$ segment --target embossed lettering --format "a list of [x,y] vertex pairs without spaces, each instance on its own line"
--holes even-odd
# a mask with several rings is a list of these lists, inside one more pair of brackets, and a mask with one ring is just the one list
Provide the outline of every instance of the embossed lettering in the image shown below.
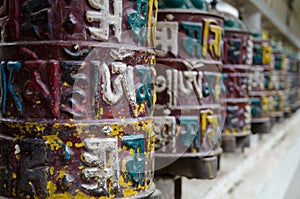
[[42,198],[48,197],[49,195],[47,188],[47,184],[49,177],[49,167],[47,166],[48,162],[47,146],[44,140],[38,139],[32,139],[26,138],[21,141],[20,147],[21,151],[20,168],[21,168],[20,173],[20,179],[18,188],[18,192],[22,195],[26,196],[29,195],[37,197]]
[[137,98],[137,103],[140,104],[144,102],[148,102],[149,113],[151,111],[153,104],[152,100],[153,94],[152,95],[151,77],[151,69],[149,68],[147,68],[141,65],[138,65],[137,67],[136,65],[137,71],[142,81],[142,85],[139,86],[136,93]]
[[262,64],[265,65],[270,65],[272,60],[272,47],[271,47],[267,44],[263,44],[262,51]]
[[240,96],[245,97],[247,96],[248,86],[248,78],[247,74],[241,73],[231,73],[229,74],[222,74],[223,79],[226,86],[227,92],[227,97],[233,97],[233,99],[236,95],[237,94]]
[[8,8],[7,4],[7,0],[3,0],[1,1],[0,10],[0,17],[2,17],[6,15],[7,15],[7,6]]
[[234,64],[238,64],[240,59],[240,53],[241,43],[241,39],[235,38],[237,39],[229,39],[228,44],[228,62]]
[[136,7],[135,10],[131,9],[128,15],[128,23],[134,35],[138,42],[139,42],[143,45],[145,44],[147,36],[147,28],[148,12],[148,8],[149,4],[148,0],[136,0],[135,3]]
[[118,74],[117,75],[117,76],[112,83],[111,73],[107,64],[103,62],[103,73],[102,71],[103,84],[102,89],[103,87],[103,100],[108,104],[112,105],[117,103],[121,100],[125,90],[127,99],[128,99],[130,103],[132,108],[134,109],[136,101],[135,86],[134,87],[133,72],[133,67],[131,66],[126,67],[128,66],[126,64],[119,62],[114,62],[111,64],[112,70],[112,75]]
[[[240,116],[239,112],[239,107],[237,106],[227,106],[226,109],[226,128],[228,128],[231,132],[233,129],[237,129],[244,126],[244,124],[239,124],[239,116]],[[240,111],[243,111],[242,108]]]
[[[204,24],[192,22],[182,22],[181,24],[183,28],[187,31],[187,36],[189,37],[184,37],[181,42],[184,48],[191,56],[195,56],[198,58],[202,57],[200,56],[206,57],[207,55],[208,49],[212,56],[219,58],[222,56],[222,48],[223,42],[222,44],[223,31],[222,27],[221,27],[217,25],[217,21],[213,19],[204,19]],[[209,39],[209,35],[211,32],[214,36],[214,39]]]
[[253,45],[252,37],[250,37],[247,42],[248,46],[247,44],[247,55],[246,64],[248,65],[252,65],[253,61],[253,49],[254,43]]
[[[30,71],[31,79],[26,82],[24,86],[24,92],[25,90],[24,96],[25,98],[33,103],[35,103],[42,98],[44,99],[55,117],[58,118],[59,114],[58,97],[58,72],[59,64],[58,62],[53,60],[48,63],[46,61],[40,60],[36,60],[38,61],[26,61],[25,63],[25,67]],[[44,82],[39,71],[42,70],[49,67],[49,73],[50,75],[48,80],[51,88],[51,90],[49,90],[47,86]]]
[[253,48],[253,64],[262,64],[263,62],[263,58],[262,51],[263,51],[261,46],[257,44],[255,44]]
[[25,19],[25,22],[21,25],[21,29],[25,32],[32,31],[38,38],[43,39],[50,39],[52,36],[52,13],[51,8],[52,0],[27,0],[23,5],[23,15]]
[[82,187],[93,194],[100,196],[108,196],[110,191],[109,190],[117,191],[119,188],[119,178],[120,174],[119,172],[118,149],[118,144],[116,139],[109,138],[105,139],[93,138],[88,138],[83,141],[90,152],[84,152],[83,156],[85,163],[90,167],[83,170],[84,176],[86,178],[89,180],[91,179],[95,180],[95,184],[83,184]]
[[264,88],[264,80],[265,82],[264,76],[264,72],[263,74],[262,70],[256,69],[258,70],[252,70],[252,71],[249,75],[249,83],[251,83],[251,87],[254,88],[261,90],[265,89]]
[[260,98],[251,98],[251,112],[252,116],[256,118],[257,117],[261,117],[262,115],[262,111],[261,102]]
[[21,64],[18,62],[8,62],[7,64],[7,68],[9,72],[9,76],[8,81],[5,71],[5,62],[1,62],[1,70],[2,86],[3,92],[2,97],[3,95],[2,104],[2,114],[5,114],[6,112],[6,107],[7,93],[9,92],[13,98],[19,112],[22,113],[23,109],[21,101],[18,95],[14,89],[13,85],[14,73],[20,70],[21,68]]
[[278,73],[273,72],[272,74],[271,72],[271,79],[270,77],[271,83],[272,87],[273,86],[272,88],[276,90],[279,90],[280,88],[280,77]]
[[[210,51],[212,56],[216,56],[217,58],[221,57],[222,45],[222,28],[216,25],[217,23],[217,21],[213,19],[204,19],[203,40],[202,38],[202,54],[205,58],[207,55],[208,49],[208,47]],[[209,33],[210,31],[213,32],[215,37],[214,40],[209,41]]]
[[145,156],[144,151],[145,143],[145,139],[143,135],[124,135],[122,139],[123,142],[125,146],[130,148],[133,149],[134,154],[131,160],[127,161],[126,166],[127,175],[130,181],[132,181],[133,185],[133,186],[137,187],[140,185],[144,185],[145,181]]
[[[222,35],[223,29],[219,26],[215,25],[211,25],[210,28],[210,30],[213,34],[214,32],[215,38],[213,40],[209,40],[209,48],[211,55],[217,58],[220,58],[222,55]],[[206,56],[205,53],[207,51],[203,50],[204,56]],[[204,36],[205,34],[205,28],[204,30]],[[204,47],[203,49],[205,49]]]
[[176,153],[176,122],[175,117],[167,116],[165,117],[154,117],[154,124],[155,142],[155,146],[156,150],[160,150],[163,152],[170,150],[170,152],[175,153]]
[[201,126],[202,142],[202,146],[206,148],[207,149],[212,149],[219,139],[218,134],[221,130],[219,128],[219,119],[217,115],[216,116],[212,110],[202,110],[200,111],[201,117]]
[[80,69],[84,70],[86,62],[76,61],[64,61],[62,64],[63,69],[65,70],[64,77],[64,78],[69,85],[76,85],[73,87],[68,88],[65,93],[63,93],[62,107],[61,107],[63,111],[68,113],[75,117],[82,118],[86,116],[87,115],[87,111],[86,106],[87,98],[85,90],[85,88],[89,86],[90,82],[89,79],[86,74],[84,74],[78,69]]
[[0,191],[6,193],[8,193],[12,191],[13,187],[13,156],[15,155],[13,151],[14,151],[14,140],[11,138],[0,136]]
[[218,73],[208,72],[204,72],[204,78],[206,82],[206,83],[209,93],[213,99],[213,100],[218,101],[220,99],[221,91],[221,83],[220,81],[222,77],[222,75]]
[[156,32],[156,40],[157,44],[156,47],[158,55],[162,57],[166,56],[167,53],[170,52],[175,56],[179,55],[178,54],[178,22],[158,22]]
[[180,71],[173,69],[175,70],[167,70],[166,73],[166,77],[162,76],[158,76],[156,79],[157,94],[162,92],[167,91],[169,100],[168,105],[172,106],[173,105],[178,105],[177,101],[178,93],[185,94],[183,95],[188,95],[194,92],[195,92],[199,101],[201,101],[203,97],[203,87],[202,83],[203,79],[203,72],[189,71]]
[[284,60],[283,55],[279,54],[276,54],[275,57],[275,69],[278,70],[282,70],[283,68]]
[[195,56],[198,58],[202,57],[201,56],[201,51],[202,29],[203,29],[202,24],[198,23],[188,22],[182,22],[181,24],[184,29],[186,29],[187,33],[187,37],[184,37],[181,41],[184,48],[191,56]]
[[98,40],[103,41],[107,41],[110,35],[109,36],[110,28],[111,24],[114,28],[114,33],[116,37],[119,41],[121,41],[122,29],[122,0],[114,0],[114,4],[113,5],[114,9],[113,11],[114,15],[111,14],[110,7],[110,1],[108,0],[88,0],[90,6],[100,11],[87,11],[86,16],[87,21],[91,23],[95,22],[99,23],[99,27],[88,27],[89,32],[90,31],[92,38]]
[[197,116],[183,116],[179,118],[180,126],[180,134],[179,136],[182,144],[190,151],[192,151],[194,148],[196,151],[200,151],[200,147],[199,132],[200,134],[199,127],[199,117]]

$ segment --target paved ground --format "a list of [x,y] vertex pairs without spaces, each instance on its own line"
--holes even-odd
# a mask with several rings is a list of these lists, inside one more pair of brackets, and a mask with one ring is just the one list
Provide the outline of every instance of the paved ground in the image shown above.
[[300,182],[300,163],[299,161],[298,167],[296,173],[293,178],[291,183],[290,184],[286,194],[284,198],[287,199],[299,199],[300,197],[300,186],[299,188]]
[[292,119],[286,120],[283,124],[274,126],[271,134],[264,135],[259,139],[257,135],[252,137],[253,143],[251,148],[246,150],[245,153],[226,154],[222,156],[221,163],[221,169],[217,179],[209,181],[190,179],[183,178],[182,199],[208,198],[225,199],[251,199],[255,198],[264,199],[300,199],[300,193],[300,165],[300,111]]

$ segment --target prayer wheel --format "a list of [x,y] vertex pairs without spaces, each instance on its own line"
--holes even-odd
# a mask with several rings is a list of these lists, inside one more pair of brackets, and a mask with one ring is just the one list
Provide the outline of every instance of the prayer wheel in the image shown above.
[[0,170],[0,197],[16,198],[146,198],[156,189],[153,182],[154,160],[153,109],[155,101],[155,91],[153,86],[155,55],[153,48],[158,4],[155,0],[42,0],[3,0],[1,6],[1,17],[0,21],[1,41],[0,46],[1,68]]
[[156,81],[157,101],[155,109],[154,127],[156,147],[156,163],[157,175],[171,174],[193,178],[208,179],[215,178],[219,163],[219,157],[221,152],[220,143],[221,127],[223,119],[221,113],[221,108],[220,104],[222,88],[222,78],[221,74],[222,64],[223,28],[223,18],[216,14],[209,12],[209,7],[205,1],[165,0],[159,2],[159,7],[156,44],[157,60],[156,70],[157,74]]
[[267,79],[271,77],[271,67],[273,63],[272,54],[272,48],[269,40],[263,38],[261,34],[259,33],[253,35],[253,62],[251,68],[250,77],[251,93],[250,91],[251,105],[251,111],[252,115],[251,124],[252,133],[269,133],[271,125],[271,112],[273,108],[273,96],[272,98],[273,93],[270,89],[271,82]]
[[234,152],[237,147],[241,147],[242,150],[250,144],[251,124],[251,104],[249,94],[251,90],[249,82],[250,66],[251,68],[253,53],[253,45],[251,33],[244,28],[242,23],[239,19],[227,14],[227,17],[225,14],[225,33],[224,46],[223,69],[222,73],[223,77],[223,81],[226,88],[226,96],[225,100],[226,110],[226,115],[225,124],[223,128],[222,143],[222,147],[225,152]]

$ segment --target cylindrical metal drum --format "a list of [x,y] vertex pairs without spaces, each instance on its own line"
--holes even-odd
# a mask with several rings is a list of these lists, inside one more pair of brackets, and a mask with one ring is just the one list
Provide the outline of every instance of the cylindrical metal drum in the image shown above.
[[222,86],[221,79],[223,35],[223,18],[218,15],[207,12],[207,6],[205,1],[184,1],[169,0],[167,1],[160,1],[161,8],[158,14],[157,38],[156,49],[158,54],[156,71],[157,71],[156,85],[157,95],[157,104],[155,109],[156,159],[156,169],[161,169],[157,174],[166,174],[179,175],[194,178],[215,178],[218,167],[218,157],[222,151],[220,147],[220,135],[222,120],[220,105],[220,99]]
[[288,73],[287,72],[286,83],[288,89],[287,102],[289,105],[292,113],[296,112],[296,111],[299,107],[299,80],[299,63],[297,60],[296,54],[291,53],[288,57],[289,57]]
[[284,105],[284,94],[286,87],[286,73],[288,66],[288,61],[282,47],[278,46],[279,45],[274,42],[272,44],[272,52],[274,60],[274,64],[271,67],[270,73],[266,73],[266,76],[269,78],[265,80],[266,82],[266,89],[270,91],[270,96],[272,99],[272,105],[270,113],[271,119],[273,123],[280,121],[283,119],[285,106]]
[[252,117],[251,122],[251,128],[253,133],[269,133],[271,125],[270,112],[272,109],[273,99],[271,96],[272,93],[268,91],[270,86],[270,82],[269,80],[271,71],[271,67],[273,62],[272,55],[272,49],[269,40],[262,38],[261,34],[255,34],[253,40],[254,45],[253,46],[253,63],[251,68],[250,77],[251,93],[250,91]]
[[153,48],[154,36],[153,29],[156,23],[156,13],[158,5],[155,0],[136,1],[124,0],[27,0],[13,1],[2,0],[0,25],[1,35],[0,51],[1,63],[1,108],[0,131],[0,195],[11,198],[143,198],[152,193],[155,188],[153,181],[154,161],[154,142],[152,110],[155,102],[154,88],[151,82],[155,74],[153,66],[155,59]]
[[[234,152],[237,146],[243,148],[249,145],[249,136],[251,133],[251,104],[249,96],[251,89],[249,82],[250,67],[252,63],[253,51],[253,45],[251,33],[250,32],[243,30],[242,22],[234,18],[225,19],[225,30],[223,66],[223,72],[222,70],[224,84],[226,88],[226,97],[224,105],[226,105],[226,117],[225,124],[223,128],[223,140],[222,148],[228,152]],[[235,24],[240,24],[240,26],[234,25]]]

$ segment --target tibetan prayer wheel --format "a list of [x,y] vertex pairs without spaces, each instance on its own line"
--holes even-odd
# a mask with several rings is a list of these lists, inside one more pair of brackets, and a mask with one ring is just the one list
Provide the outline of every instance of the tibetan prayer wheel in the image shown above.
[[296,112],[299,106],[299,82],[299,63],[295,54],[291,53],[290,52],[288,56],[289,58],[289,63],[288,65],[286,81],[288,95],[286,93],[287,99],[286,103],[289,104],[289,105],[291,112]]
[[0,22],[1,38],[0,48],[1,66],[0,170],[0,197],[24,199],[33,198],[145,198],[156,189],[153,182],[154,162],[154,141],[152,113],[155,101],[154,87],[151,83],[155,73],[153,66],[155,59],[153,48],[154,38],[153,29],[156,23],[157,4],[155,0],[136,1],[124,0],[75,0],[28,0],[12,1],[4,0],[1,4],[1,18]]
[[250,67],[252,63],[253,49],[252,34],[244,30],[242,22],[235,18],[227,16],[225,19],[225,30],[223,66],[222,77],[223,75],[223,81],[226,88],[226,96],[224,105],[226,105],[226,115],[225,124],[223,128],[222,143],[222,148],[227,152],[234,152],[237,146],[243,148],[249,145],[249,136],[251,133],[251,104],[249,96],[250,89],[249,79]]
[[222,53],[223,29],[223,18],[216,14],[209,13],[207,5],[205,1],[187,1],[165,0],[159,2],[160,9],[158,15],[156,50],[158,56],[156,70],[157,74],[156,81],[157,101],[155,109],[154,130],[156,138],[155,142],[156,150],[155,154],[157,174],[167,174],[185,176],[191,178],[201,178],[206,179],[216,177],[216,172],[218,168],[218,159],[222,150],[220,147],[220,137],[222,121],[220,103],[222,84],[221,85]]
[[252,133],[269,133],[271,125],[271,114],[270,114],[273,109],[273,93],[270,87],[273,88],[269,85],[272,85],[270,80],[272,71],[271,68],[273,63],[272,54],[272,48],[269,40],[262,38],[261,34],[253,34],[253,62],[251,67],[250,76],[250,83],[251,89],[250,93],[251,103],[251,111],[252,115],[251,124]]
[[[277,43],[272,42],[272,50],[274,62],[273,66],[271,67],[271,71],[269,74],[270,78],[270,84],[268,85],[268,89],[272,91],[273,102],[271,112],[271,117],[273,122],[279,121],[283,119],[284,114],[285,110],[285,96],[284,98],[285,92],[284,94],[286,87],[286,73],[288,65],[288,60],[283,49],[284,48],[279,47]],[[268,81],[266,81],[267,85]]]

